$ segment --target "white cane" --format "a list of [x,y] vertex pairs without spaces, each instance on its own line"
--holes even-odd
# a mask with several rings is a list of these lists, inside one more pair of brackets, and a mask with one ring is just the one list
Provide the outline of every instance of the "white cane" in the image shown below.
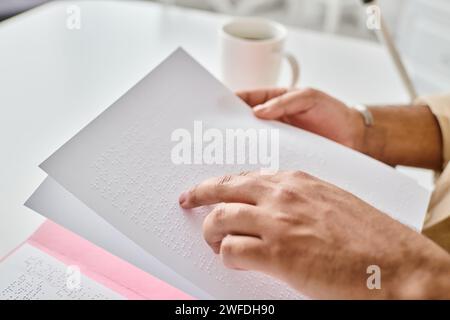
[[[389,31],[385,23],[383,18],[380,13],[379,17],[378,23],[379,21],[378,28],[373,28],[378,39],[387,49],[394,63],[404,85],[408,93],[410,100],[413,101],[416,99],[417,95],[415,88],[402,61],[399,53],[396,47]],[[362,0],[369,13],[370,8],[376,8],[379,10],[376,0]]]

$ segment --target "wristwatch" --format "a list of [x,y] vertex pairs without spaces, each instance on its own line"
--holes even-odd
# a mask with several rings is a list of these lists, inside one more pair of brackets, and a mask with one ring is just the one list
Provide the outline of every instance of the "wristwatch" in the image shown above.
[[352,105],[351,107],[359,112],[363,117],[365,126],[369,127],[374,125],[374,121],[373,116],[371,112],[366,105],[360,104],[355,104],[357,105]]

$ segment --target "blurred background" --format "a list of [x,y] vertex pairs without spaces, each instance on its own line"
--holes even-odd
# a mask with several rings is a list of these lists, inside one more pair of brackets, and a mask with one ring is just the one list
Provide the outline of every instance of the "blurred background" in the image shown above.
[[[378,0],[381,12],[394,37],[407,66],[411,66],[413,80],[419,92],[424,93],[440,91],[448,91],[450,87],[450,0]],[[291,26],[363,39],[370,41],[376,41],[374,35],[366,26],[366,20],[367,16],[360,0],[140,0],[158,2],[170,5],[183,6],[225,14],[245,16],[260,16],[270,18]],[[0,0],[0,21],[48,1],[43,0]]]

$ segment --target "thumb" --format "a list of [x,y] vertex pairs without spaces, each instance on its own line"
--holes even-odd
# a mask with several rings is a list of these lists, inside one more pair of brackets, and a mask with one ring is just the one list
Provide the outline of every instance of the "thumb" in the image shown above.
[[273,120],[278,119],[284,116],[287,116],[306,111],[310,108],[311,104],[311,97],[306,90],[295,90],[297,91],[292,91],[280,96],[270,100],[263,104],[257,106],[253,108],[254,114],[259,118],[267,120]]

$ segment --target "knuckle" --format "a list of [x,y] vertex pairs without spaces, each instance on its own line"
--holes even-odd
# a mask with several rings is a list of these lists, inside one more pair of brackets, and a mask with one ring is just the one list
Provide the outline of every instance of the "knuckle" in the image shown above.
[[230,237],[226,236],[222,241],[220,249],[220,253],[225,257],[229,257],[233,255],[234,251],[234,247],[233,242],[232,242]]
[[287,186],[278,186],[274,188],[273,193],[274,198],[282,202],[288,202],[293,201],[298,199],[298,195],[296,191],[292,188]]
[[314,181],[310,183],[310,188],[316,192],[318,194],[326,195],[328,193],[332,190],[329,185],[321,181]]
[[251,174],[251,172],[249,171],[243,171],[239,173],[239,176],[247,176]]
[[304,179],[302,180],[310,179],[313,177],[304,171],[296,170],[297,171],[292,171],[288,174],[291,176],[296,179]]
[[246,190],[251,190],[257,192],[265,192],[267,188],[267,184],[266,183],[261,177],[257,176],[245,176],[235,180],[232,187],[241,190],[245,191]]
[[198,185],[196,185],[188,192],[189,200],[192,204],[197,204],[198,202]]
[[239,187],[246,188],[253,188],[261,184],[261,179],[257,177],[247,176],[239,180],[239,182],[237,182],[237,186]]
[[210,243],[210,236],[212,233],[213,224],[211,220],[211,215],[208,215],[204,220],[202,226],[203,236],[207,243]]
[[221,210],[218,211],[215,209],[208,215],[207,215],[203,222],[202,229],[203,233],[203,237],[209,246],[211,246],[214,251],[218,253],[218,247],[220,246],[220,242],[222,237],[221,226],[223,219],[218,217],[217,211],[221,215],[222,215]]
[[318,95],[318,91],[316,89],[309,87],[307,87],[303,89],[302,92],[303,95],[312,97]]
[[286,173],[288,171],[281,170],[279,170],[271,174],[266,175],[264,176],[268,176],[270,177],[282,179]]
[[281,213],[279,213],[274,216],[277,225],[286,227],[288,225],[290,226],[300,224],[301,222],[301,220],[299,216],[291,214]]
[[225,185],[229,183],[233,180],[233,177],[230,175],[225,175],[221,177],[220,177],[217,183],[218,186],[222,186]]
[[239,218],[247,214],[248,213],[247,209],[243,206],[238,206],[236,209],[236,213],[235,213],[237,218]]
[[210,223],[214,225],[221,225],[223,222],[225,218],[226,212],[226,204],[222,203],[216,206],[210,214]]

